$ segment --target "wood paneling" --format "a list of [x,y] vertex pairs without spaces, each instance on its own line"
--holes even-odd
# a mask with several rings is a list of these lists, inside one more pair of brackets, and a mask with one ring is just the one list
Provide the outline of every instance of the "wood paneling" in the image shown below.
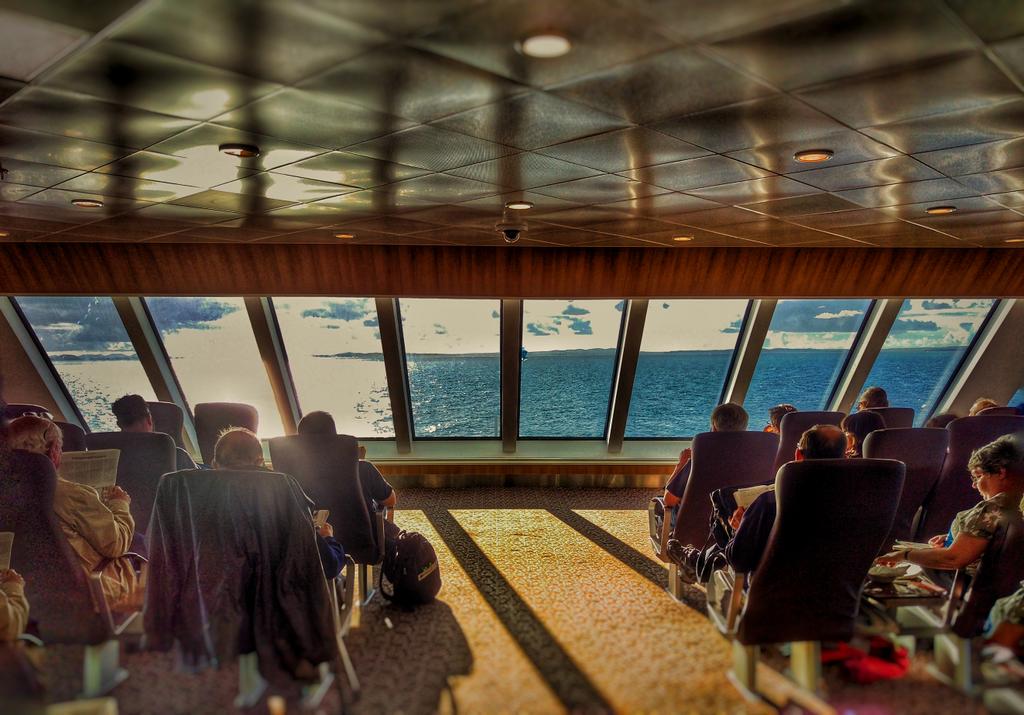
[[709,296],[730,297],[897,296],[1024,297],[1024,249],[906,249],[755,248],[597,249],[298,245],[202,244],[13,243],[0,246],[0,284],[5,294],[156,295],[275,295],[471,297],[672,297]]
[[375,465],[396,488],[411,487],[426,487],[467,488],[485,486],[539,486],[573,488],[592,487],[628,487],[661,488],[672,473],[673,465],[625,463],[590,463],[584,462],[567,464],[495,463],[456,464],[436,463],[405,464],[394,462],[375,461]]

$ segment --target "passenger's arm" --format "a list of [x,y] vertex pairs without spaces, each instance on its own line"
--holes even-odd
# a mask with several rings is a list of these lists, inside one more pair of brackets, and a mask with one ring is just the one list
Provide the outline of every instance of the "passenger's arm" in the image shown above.
[[24,595],[24,579],[13,570],[0,571],[0,642],[9,642],[15,640],[25,630],[28,621],[29,607],[28,602]]
[[387,498],[382,501],[378,502],[380,506],[391,508],[395,507],[397,500],[397,495],[396,491],[392,488],[390,493]]
[[67,507],[73,511],[73,522],[76,529],[95,551],[105,558],[118,558],[129,551],[134,534],[134,521],[130,513],[130,498],[120,487],[114,487],[111,497],[105,503],[101,501],[95,490],[85,489],[76,490],[73,496],[74,503]]
[[336,578],[340,574],[345,562],[345,556],[343,547],[333,536],[333,527],[326,522],[317,532],[317,545],[325,577],[329,580]]
[[957,570],[965,567],[982,557],[989,543],[987,539],[960,533],[951,546],[945,548],[911,549],[906,552],[905,559],[910,562],[925,567],[943,570]]
[[771,508],[769,500],[759,497],[744,511],[738,530],[725,548],[725,557],[736,573],[750,573],[756,570],[765,548],[774,522],[775,510]]

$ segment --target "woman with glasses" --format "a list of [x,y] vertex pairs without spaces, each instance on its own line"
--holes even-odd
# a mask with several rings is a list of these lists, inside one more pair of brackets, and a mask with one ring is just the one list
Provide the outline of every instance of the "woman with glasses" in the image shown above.
[[974,451],[968,463],[972,483],[984,499],[976,505],[955,515],[948,534],[936,535],[929,540],[930,548],[904,549],[880,558],[877,563],[888,566],[907,561],[931,569],[951,572],[971,565],[981,558],[1001,522],[1008,516],[1019,510],[1024,493],[1024,446],[1019,439],[1006,435]]

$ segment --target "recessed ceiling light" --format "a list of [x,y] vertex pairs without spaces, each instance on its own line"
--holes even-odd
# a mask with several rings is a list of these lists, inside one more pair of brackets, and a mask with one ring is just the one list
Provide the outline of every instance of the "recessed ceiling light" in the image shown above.
[[9,237],[10,235],[11,234],[7,231],[0,230],[0,238]]
[[949,205],[942,206],[935,206],[926,208],[926,213],[930,215],[945,215],[953,213],[957,210],[955,206]]
[[571,41],[563,35],[551,32],[545,32],[526,37],[516,44],[516,49],[525,56],[542,59],[548,59],[560,57],[565,55],[571,50]]
[[225,154],[241,158],[252,158],[259,157],[261,152],[258,146],[249,144],[237,143],[227,143],[219,145],[219,150]]
[[97,199],[78,198],[80,199],[73,199],[71,202],[74,206],[82,208],[99,208],[104,206],[103,202]]
[[[1005,239],[1004,242],[1010,244],[1015,244],[1024,243],[1024,238],[1011,238],[1009,239]],[[0,235],[5,235],[7,234],[0,233]]]
[[680,242],[686,242],[691,241],[695,238],[693,236],[683,235],[673,237],[673,241]]
[[528,201],[510,201],[505,203],[505,208],[513,210],[527,210],[533,208],[534,204]]
[[817,163],[826,161],[834,157],[834,152],[827,149],[814,149],[797,152],[794,156],[795,160],[802,163]]
[[351,239],[355,237],[355,235],[351,233],[334,233],[335,238],[342,239]]

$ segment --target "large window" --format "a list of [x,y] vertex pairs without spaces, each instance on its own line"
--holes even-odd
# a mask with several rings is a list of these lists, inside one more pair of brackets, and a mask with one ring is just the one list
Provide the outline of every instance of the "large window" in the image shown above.
[[927,418],[993,305],[993,300],[915,299],[905,301],[897,319],[868,377],[866,385],[883,387],[887,391],[890,405],[915,408],[916,412],[916,425],[923,424]]
[[165,297],[147,299],[147,303],[186,398],[193,407],[198,403],[223,401],[245,403],[253,406],[259,411],[259,436],[265,438],[283,435],[284,429],[242,298],[191,298]]
[[747,302],[742,300],[650,300],[648,307],[625,435],[629,437],[674,437],[691,436],[709,429],[710,413],[718,403],[735,349]]
[[782,300],[777,304],[744,404],[750,418],[750,429],[756,429],[768,422],[768,408],[781,403],[791,403],[800,410],[825,410],[833,388],[867,312],[870,300]]
[[521,358],[520,437],[556,437],[601,438],[605,436],[614,367],[625,301],[609,300],[524,300],[523,319],[523,352]]
[[375,304],[371,298],[279,298],[274,304],[300,406],[304,413],[320,410],[332,413],[339,433],[360,437],[394,437],[394,429]]
[[402,299],[399,304],[407,366],[415,437],[500,437],[500,302],[495,300],[462,300]]
[[109,408],[113,400],[125,394],[140,394],[148,400],[155,400],[155,395],[111,299],[107,297],[26,297],[17,299],[17,303],[91,430],[110,431],[117,429],[116,421]]

